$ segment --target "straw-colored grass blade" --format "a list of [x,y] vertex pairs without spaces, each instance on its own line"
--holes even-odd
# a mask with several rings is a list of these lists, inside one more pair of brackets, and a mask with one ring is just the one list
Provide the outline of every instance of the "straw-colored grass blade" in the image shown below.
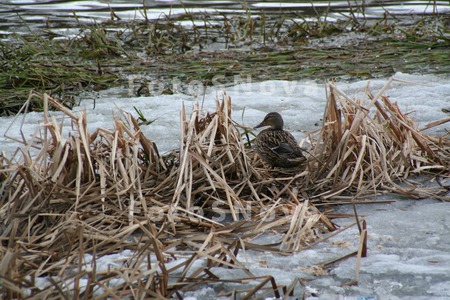
[[[178,290],[185,291],[200,285],[232,282],[217,276],[213,268],[236,268],[246,273],[248,278],[234,279],[238,283],[254,283],[253,288],[237,289],[232,293],[251,297],[264,291],[276,297],[286,297],[273,277],[255,277],[237,255],[250,251],[269,251],[287,254],[316,245],[354,225],[339,230],[333,222],[334,214],[316,207],[352,203],[349,199],[393,192],[411,198],[432,197],[449,202],[448,187],[441,185],[437,188],[415,186],[407,177],[413,173],[442,174],[449,172],[450,142],[447,136],[431,136],[418,129],[412,118],[386,96],[389,86],[398,80],[390,79],[374,96],[368,87],[361,100],[349,97],[333,83],[327,85],[328,98],[322,128],[307,134],[310,144],[308,162],[294,170],[268,169],[256,158],[254,150],[247,148],[241,138],[241,126],[231,119],[232,101],[228,94],[216,100],[216,111],[206,112],[196,104],[189,115],[183,103],[180,116],[180,148],[165,155],[160,155],[156,144],[142,132],[135,117],[121,110],[114,117],[114,128],[99,128],[92,133],[88,132],[86,111],[76,115],[48,95],[30,94],[29,102],[35,97],[44,100],[44,124],[29,138],[22,137],[21,158],[10,159],[0,156],[0,217],[1,233],[0,262],[1,292],[5,289],[18,300],[32,290],[31,298],[58,299],[75,294],[88,299],[97,288],[101,298],[175,298]],[[132,258],[110,270],[100,271],[96,269],[96,260],[103,256],[125,250],[133,252]],[[357,255],[355,275],[358,280],[362,260],[366,253],[367,231],[363,224],[358,250],[334,261]],[[49,107],[58,108],[72,123],[73,129],[69,137],[63,134],[63,121],[50,116]],[[253,241],[268,231],[280,237],[278,243],[262,245]],[[38,291],[32,278],[49,277],[50,286]],[[84,263],[88,254],[95,258],[90,266]],[[430,123],[426,129],[449,121],[444,120]],[[285,291],[290,294],[297,282],[293,281]],[[82,283],[82,278],[88,280],[87,288]],[[177,260],[170,268],[166,265]]]

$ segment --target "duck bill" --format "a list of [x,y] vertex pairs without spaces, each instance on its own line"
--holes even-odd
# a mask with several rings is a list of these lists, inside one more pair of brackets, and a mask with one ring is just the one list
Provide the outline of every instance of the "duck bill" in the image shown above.
[[266,126],[265,121],[262,122],[254,127],[254,129],[255,129]]

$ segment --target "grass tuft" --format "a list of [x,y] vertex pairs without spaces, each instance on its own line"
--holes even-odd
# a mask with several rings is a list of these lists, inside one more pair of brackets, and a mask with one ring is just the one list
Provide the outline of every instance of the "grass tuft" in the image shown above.
[[[33,93],[28,102],[36,98],[43,102],[44,118],[40,131],[29,140],[23,141],[22,156],[8,160],[2,157],[0,169],[0,265],[1,299],[48,298],[70,298],[74,295],[89,299],[121,298],[125,297],[162,299],[182,297],[181,293],[206,285],[221,283],[233,287],[225,292],[226,296],[239,295],[246,297],[265,294],[272,297],[287,297],[300,282],[297,278],[287,287],[279,285],[272,276],[257,276],[240,260],[239,255],[252,251],[269,251],[286,255],[309,248],[356,224],[361,231],[359,247],[337,260],[357,255],[355,280],[358,280],[360,259],[366,255],[367,227],[355,211],[356,223],[340,230],[333,224],[334,212],[318,210],[319,206],[346,203],[365,203],[357,200],[382,193],[395,192],[412,198],[431,197],[449,201],[446,187],[424,189],[407,181],[409,176],[423,173],[448,174],[450,142],[448,138],[427,135],[384,94],[395,79],[391,79],[375,95],[368,91],[365,100],[350,98],[333,83],[328,84],[328,100],[322,129],[309,133],[312,144],[306,163],[296,170],[267,169],[241,138],[240,126],[231,119],[232,101],[227,94],[216,100],[215,112],[206,112],[197,104],[189,116],[183,106],[181,112],[180,149],[164,156],[160,155],[156,144],[140,130],[138,122],[131,114],[121,111],[114,118],[114,130],[100,128],[88,133],[86,112],[75,114],[50,96]],[[61,135],[62,123],[49,116],[49,107],[62,111],[73,124],[74,131],[67,138]],[[114,266],[104,267],[102,258],[125,250],[132,254]],[[232,279],[220,278],[219,268],[239,271],[240,275]],[[267,245],[256,239],[266,233],[272,234],[275,242]],[[444,120],[426,126],[431,127],[449,120]],[[35,147],[35,155],[30,154],[29,147]]]
[[[152,81],[171,82],[175,79],[187,86],[194,79],[213,85],[215,76],[220,76],[225,84],[235,83],[235,76],[251,76],[253,80],[297,80],[306,78],[323,79],[340,77],[351,78],[368,78],[392,75],[396,72],[428,72],[442,74],[448,73],[450,64],[447,51],[449,42],[448,15],[423,16],[417,19],[417,15],[397,17],[386,13],[382,19],[372,20],[365,15],[366,4],[358,5],[349,2],[348,8],[337,14],[329,6],[322,9],[313,6],[309,13],[313,18],[307,20],[303,11],[290,11],[252,10],[244,5],[244,15],[225,12],[195,13],[184,5],[184,13],[178,15],[168,14],[153,20],[148,18],[145,6],[141,12],[145,19],[125,22],[118,19],[111,10],[111,20],[86,24],[75,14],[68,23],[70,28],[80,30],[76,34],[65,36],[51,31],[37,32],[30,29],[28,34],[16,36],[7,41],[0,41],[0,56],[2,71],[0,75],[0,115],[8,115],[16,113],[28,98],[30,92],[46,93],[69,107],[74,105],[74,98],[84,91],[96,91],[129,84],[132,78],[141,77],[136,83],[136,88]],[[35,99],[36,104],[29,107],[33,110],[41,110],[40,99]],[[138,97],[141,90],[134,91],[132,86],[127,86]],[[347,41],[342,45],[337,45],[336,40]]]

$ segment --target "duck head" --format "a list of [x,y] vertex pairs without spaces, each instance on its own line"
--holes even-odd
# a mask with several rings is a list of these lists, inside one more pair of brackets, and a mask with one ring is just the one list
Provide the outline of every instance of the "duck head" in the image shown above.
[[266,126],[270,126],[272,128],[270,129],[278,130],[282,130],[284,125],[284,122],[282,117],[279,113],[275,112],[270,112],[272,113],[267,114],[262,122],[253,128],[258,128]]

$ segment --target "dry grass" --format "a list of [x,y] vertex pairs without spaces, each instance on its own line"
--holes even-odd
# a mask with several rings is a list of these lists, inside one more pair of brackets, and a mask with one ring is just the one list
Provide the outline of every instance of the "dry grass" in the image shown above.
[[[182,298],[182,292],[197,288],[201,284],[222,282],[240,286],[227,292],[246,299],[262,292],[277,297],[287,297],[301,281],[295,279],[290,286],[279,286],[273,277],[256,277],[237,257],[244,251],[270,251],[287,254],[304,249],[325,240],[328,232],[340,233],[331,220],[332,215],[318,210],[318,205],[343,203],[349,199],[393,191],[413,197],[433,196],[447,200],[440,193],[448,190],[426,190],[400,184],[412,174],[427,172],[448,172],[449,140],[425,134],[383,94],[389,83],[375,96],[367,91],[368,101],[350,99],[331,82],[322,130],[310,134],[312,146],[308,160],[299,170],[269,170],[257,160],[253,151],[245,147],[236,123],[231,118],[232,100],[226,95],[217,103],[215,112],[202,115],[198,106],[189,117],[182,107],[180,132],[182,142],[179,150],[164,156],[160,155],[154,142],[142,134],[135,118],[123,111],[114,117],[115,129],[109,130],[100,128],[91,134],[87,130],[86,113],[74,114],[46,95],[30,95],[43,100],[46,112],[41,130],[22,149],[22,158],[18,163],[2,158],[1,163],[0,218],[1,222],[0,269],[1,296],[5,299],[59,299]],[[73,124],[73,132],[68,138],[62,135],[62,124],[47,114],[50,105],[64,112]],[[119,266],[104,268],[99,260],[106,255],[120,252],[127,249],[134,253]],[[225,280],[217,274],[218,267],[240,269],[245,277]],[[278,244],[264,245],[256,243],[255,239],[265,233],[273,233],[280,239]],[[360,246],[352,254],[359,258],[365,256],[366,229],[362,226]],[[37,154],[30,156],[28,147],[37,147]]]

